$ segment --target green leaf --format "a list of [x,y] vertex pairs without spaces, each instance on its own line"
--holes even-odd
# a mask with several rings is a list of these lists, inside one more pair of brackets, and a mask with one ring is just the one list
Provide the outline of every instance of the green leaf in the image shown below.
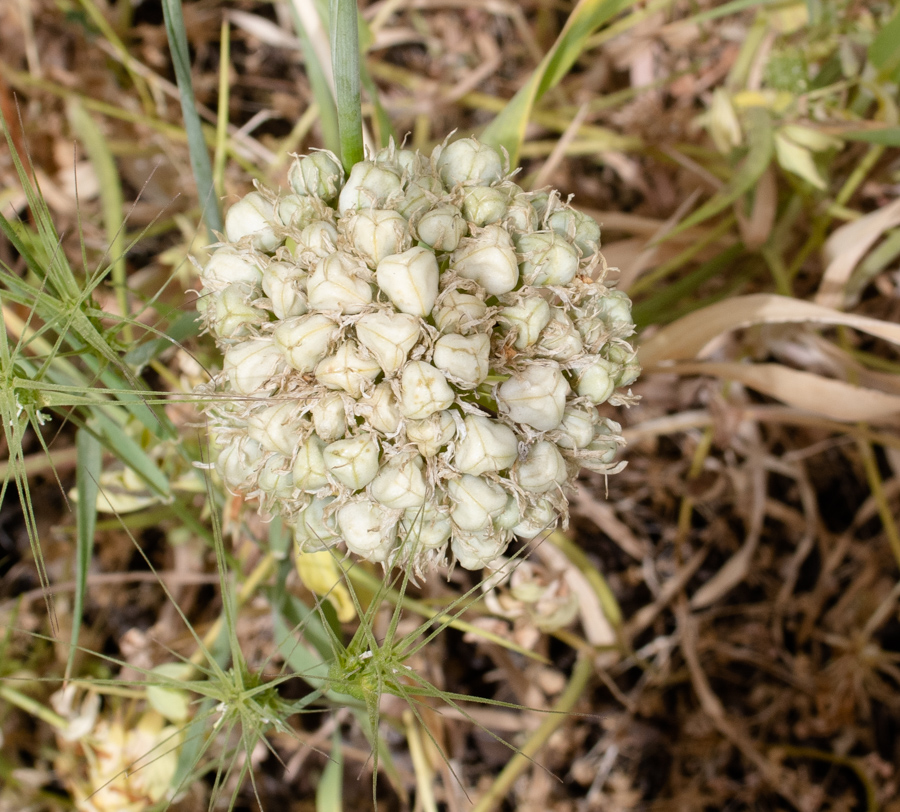
[[77,502],[77,524],[75,570],[75,589],[72,613],[72,631],[69,654],[66,669],[67,677],[71,675],[77,648],[85,601],[87,576],[92,556],[97,517],[97,499],[102,462],[102,447],[96,436],[81,428],[76,434],[76,444],[78,460],[76,476]]
[[752,188],[771,162],[774,149],[772,123],[768,111],[760,107],[749,108],[746,114],[747,118],[746,134],[749,145],[749,150],[742,165],[734,174],[726,186],[664,237],[661,242],[705,221],[726,209]]
[[862,130],[840,131],[840,138],[848,140],[861,141],[891,147],[900,147],[900,127],[896,126],[873,126]]
[[332,60],[340,142],[340,159],[348,175],[353,165],[364,159],[362,124],[360,80],[360,60],[358,26],[358,12],[356,0],[332,0],[330,19],[331,31]]
[[556,41],[529,80],[484,131],[481,137],[483,141],[497,148],[503,148],[508,152],[512,166],[518,165],[519,152],[524,139],[525,131],[535,105],[546,92],[557,84],[566,75],[580,55],[587,39],[597,28],[625,9],[634,4],[635,0],[579,0]]
[[900,38],[900,8],[898,8],[891,19],[881,27],[868,50],[868,59],[878,71],[880,80],[896,82],[900,81]]
[[342,812],[342,787],[344,770],[340,726],[336,726],[332,735],[332,744],[329,758],[316,788],[316,812]]
[[[222,232],[224,228],[217,195],[214,188],[211,162],[198,113],[192,84],[188,44],[181,4],[181,0],[162,0],[163,13],[168,41],[179,92],[185,130],[188,139],[190,160],[198,191],[199,200],[208,228],[212,231]],[[214,242],[216,237],[211,233],[210,240]]]

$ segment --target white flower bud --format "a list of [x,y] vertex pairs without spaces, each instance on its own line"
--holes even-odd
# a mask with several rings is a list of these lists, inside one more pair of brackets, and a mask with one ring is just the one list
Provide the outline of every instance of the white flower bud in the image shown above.
[[426,248],[416,246],[401,253],[388,256],[379,262],[376,271],[376,281],[379,287],[402,313],[425,317],[430,314],[437,296],[440,271],[434,253]]
[[519,192],[512,200],[508,208],[507,217],[507,224],[510,229],[522,233],[527,233],[536,230],[539,225],[538,217],[530,201],[530,194]]
[[410,181],[404,195],[396,204],[396,208],[405,218],[413,218],[417,213],[429,208],[444,194],[444,190],[439,179],[431,175],[423,175]]
[[452,525],[449,517],[438,511],[431,505],[427,505],[420,507],[414,507],[406,510],[400,524],[400,533],[406,544],[414,548],[413,553],[442,547],[449,540],[452,530]]
[[416,235],[420,241],[430,246],[434,251],[447,252],[455,250],[459,244],[460,239],[466,234],[468,227],[458,208],[450,204],[441,204],[426,211],[418,220],[415,225]]
[[309,255],[313,257],[322,258],[335,252],[338,235],[336,227],[331,222],[320,220],[310,224],[303,229],[297,239],[297,247],[294,254],[299,258]]
[[216,470],[228,488],[238,491],[247,491],[256,479],[255,468],[264,454],[258,442],[248,438],[240,442],[230,442],[220,451],[215,464]]
[[212,331],[220,338],[235,338],[246,335],[255,327],[267,321],[266,315],[247,301],[246,289],[241,285],[231,285],[221,292],[212,296],[215,302],[214,319],[211,324]]
[[467,220],[478,226],[484,226],[498,221],[506,217],[508,206],[508,195],[504,190],[496,187],[476,186],[464,192],[463,211]]
[[489,529],[484,531],[472,533],[455,531],[451,541],[451,549],[458,564],[468,570],[479,570],[488,566],[503,554],[511,539],[511,532],[493,529]]
[[392,435],[398,430],[401,420],[398,401],[389,382],[382,382],[375,386],[370,396],[363,395],[356,405],[357,413],[364,418],[373,429],[386,435]]
[[337,520],[343,540],[349,550],[362,558],[377,563],[387,563],[396,544],[396,524],[392,525],[388,524],[384,511],[368,500],[350,501],[337,511]]
[[383,148],[377,152],[374,159],[376,164],[384,164],[403,173],[420,173],[422,169],[422,156],[418,151],[404,148],[398,149],[391,138],[391,140],[388,147]]
[[338,540],[338,528],[336,519],[333,512],[326,513],[327,508],[335,501],[334,497],[329,496],[313,500],[298,516],[295,526],[295,537],[302,551],[311,551],[324,548]]
[[263,272],[262,287],[272,306],[273,311],[279,320],[302,315],[307,312],[307,304],[303,286],[307,275],[301,268],[291,262],[271,261]]
[[511,239],[507,231],[500,225],[488,225],[477,236],[461,240],[460,245],[450,258],[450,268],[462,277],[474,280],[490,294],[495,296],[511,291],[516,287],[519,277],[518,263]]
[[503,513],[507,505],[507,493],[500,485],[478,476],[465,475],[458,479],[450,480],[447,484],[447,490],[452,503],[450,514],[452,520],[457,527],[463,530],[474,531],[490,528],[495,517]]
[[500,322],[516,332],[514,346],[518,349],[522,350],[536,342],[541,332],[550,320],[551,315],[550,306],[542,297],[534,295],[513,306],[504,307],[500,312],[498,317]]
[[542,493],[557,490],[569,479],[565,461],[554,443],[547,441],[539,441],[530,448],[527,456],[524,460],[520,460],[513,472],[520,487],[533,493]]
[[338,327],[334,321],[321,313],[307,313],[307,314],[282,321],[274,331],[272,336],[275,345],[283,352],[288,364],[297,371],[303,373],[311,372],[327,354],[330,343],[337,334]]
[[529,507],[524,511],[522,520],[511,529],[513,533],[523,539],[532,539],[542,533],[553,529],[558,519],[558,513],[548,499],[542,499],[534,505]]
[[264,449],[285,455],[292,456],[300,441],[303,431],[303,422],[297,412],[297,405],[291,401],[285,401],[266,407],[250,416],[247,422],[249,436],[260,444]]
[[273,392],[276,388],[275,378],[286,370],[286,364],[280,348],[268,338],[250,340],[228,348],[225,352],[224,361],[224,368],[233,391],[241,395],[264,395]]
[[415,443],[422,457],[430,457],[434,456],[453,439],[456,433],[456,423],[451,412],[446,410],[437,412],[422,420],[409,420],[406,425],[406,434],[409,441]]
[[378,472],[379,464],[379,448],[377,442],[371,434],[360,434],[355,437],[337,441],[326,446],[323,455],[326,468],[331,475],[342,484],[354,490],[359,490],[369,484]]
[[231,207],[225,217],[225,233],[229,242],[235,243],[248,236],[253,247],[263,251],[274,251],[284,240],[276,235],[272,226],[275,216],[273,204],[257,191],[249,193]]
[[339,389],[347,392],[355,398],[359,398],[364,390],[383,372],[375,361],[362,355],[356,341],[346,341],[338,348],[337,352],[321,361],[315,368],[315,376],[319,382],[332,389]]
[[500,154],[491,147],[472,138],[464,138],[443,147],[435,162],[442,181],[448,191],[458,184],[469,186],[486,186],[500,180],[503,174],[503,166]]
[[365,257],[368,264],[373,268],[385,257],[405,251],[411,244],[407,221],[401,214],[393,210],[363,209],[350,216],[346,224],[346,233],[354,248]]
[[520,511],[516,498],[510,495],[507,499],[507,503],[502,513],[495,517],[494,524],[495,528],[505,530],[509,530],[520,521]]
[[499,386],[497,393],[497,401],[501,411],[505,412],[511,420],[528,425],[539,431],[550,431],[558,426],[564,413],[566,398],[570,389],[558,366],[552,362],[541,362],[531,364]]
[[338,212],[343,215],[350,210],[382,207],[387,199],[401,191],[401,180],[398,174],[383,166],[379,166],[370,161],[356,163],[352,168],[350,174],[339,195]]
[[579,396],[587,397],[592,403],[601,404],[608,400],[615,391],[617,370],[614,364],[602,358],[597,358],[592,363],[581,370],[576,383],[576,391]]
[[520,268],[522,275],[532,285],[566,285],[573,280],[579,268],[579,256],[575,248],[562,237],[552,231],[525,234],[517,239],[517,250],[524,256]]
[[476,475],[487,472],[498,471],[508,468],[514,463],[518,455],[518,440],[512,429],[495,419],[477,415],[468,415],[464,422],[464,437],[457,443],[453,460],[454,467],[462,473]]
[[440,369],[448,376],[463,385],[476,386],[487,377],[489,370],[490,336],[484,333],[478,333],[468,336],[453,333],[449,333],[440,337],[435,344],[432,361],[436,367]]
[[327,443],[339,439],[345,435],[347,426],[346,410],[343,399],[338,393],[331,393],[317,399],[311,410],[311,414],[315,431],[318,436]]
[[475,296],[458,290],[451,290],[445,295],[441,297],[441,302],[435,309],[433,313],[435,324],[441,332],[466,334],[477,327],[483,320],[487,313],[487,307],[482,300]]
[[564,412],[562,420],[557,429],[556,444],[562,448],[571,449],[585,448],[592,440],[594,435],[594,427],[597,420],[596,410],[580,406],[567,406]]
[[343,180],[344,175],[343,170],[337,157],[328,151],[317,151],[306,156],[295,158],[288,172],[288,181],[294,192],[298,195],[307,195],[320,198],[330,203],[335,198]]
[[419,340],[421,330],[419,320],[411,315],[386,311],[379,311],[362,316],[356,323],[356,335],[360,344],[372,353],[385,373],[389,375],[397,371],[406,362],[409,352]]
[[346,254],[335,253],[319,260],[307,283],[307,298],[309,307],[327,312],[336,311],[345,314],[359,313],[372,302],[373,294],[371,286],[363,277],[366,267],[358,265]]
[[412,453],[404,453],[394,457],[380,469],[370,485],[370,492],[373,498],[386,507],[393,509],[415,508],[425,504],[427,492],[425,480],[422,472],[423,466],[422,456]]
[[594,219],[575,209],[566,207],[555,211],[548,217],[548,226],[568,241],[574,243],[584,257],[591,257],[598,251],[601,237],[600,227]]
[[426,362],[412,361],[405,366],[401,375],[400,412],[407,419],[423,419],[435,412],[448,408],[454,402],[455,394],[442,372]]
[[614,463],[620,446],[624,444],[621,432],[621,425],[614,421],[606,419],[596,425],[593,439],[577,456],[578,462],[585,468],[603,473]]
[[288,498],[292,495],[294,488],[293,477],[291,471],[290,459],[281,454],[272,454],[266,460],[259,473],[257,484],[257,488],[268,496],[281,499]]
[[226,245],[218,248],[212,255],[200,274],[205,288],[216,291],[221,291],[233,284],[239,284],[247,286],[251,290],[259,285],[262,278],[262,272],[257,263],[252,261],[245,255]]
[[599,316],[611,328],[616,329],[617,333],[622,336],[630,335],[635,328],[631,311],[632,303],[627,294],[620,290],[614,289],[608,291],[606,296],[601,299]]
[[283,196],[277,203],[277,213],[279,222],[286,227],[301,230],[317,219],[318,213],[314,205],[309,198],[294,194]]
[[329,484],[323,455],[325,444],[316,434],[312,434],[298,447],[292,470],[295,487],[307,492],[314,492]]
[[550,319],[544,329],[536,345],[541,355],[563,362],[571,360],[583,352],[583,344],[582,339],[575,325],[563,309],[559,307],[550,307]]

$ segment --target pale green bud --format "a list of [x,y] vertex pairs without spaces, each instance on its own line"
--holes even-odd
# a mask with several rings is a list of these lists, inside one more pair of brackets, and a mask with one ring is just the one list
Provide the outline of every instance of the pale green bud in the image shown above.
[[407,314],[383,311],[363,315],[356,323],[356,335],[360,344],[372,353],[383,371],[387,374],[391,374],[398,370],[406,361],[409,353],[419,340],[421,329],[419,319]]
[[348,237],[354,248],[365,257],[369,265],[374,268],[385,257],[405,251],[411,244],[407,221],[401,214],[392,210],[364,209],[350,216],[346,226]]
[[294,194],[283,196],[277,203],[277,215],[281,224],[292,229],[301,230],[318,218],[318,213],[314,205],[309,198]]
[[564,238],[553,232],[535,232],[519,236],[516,249],[524,256],[520,268],[522,275],[530,284],[537,285],[559,286],[569,284],[578,272],[579,258],[577,250]]
[[615,391],[617,370],[614,364],[602,358],[598,358],[592,363],[581,370],[578,376],[576,387],[576,391],[579,396],[587,397],[592,403],[601,404],[608,400]]
[[605,418],[595,428],[594,438],[577,457],[578,461],[583,467],[603,473],[615,461],[620,445],[624,444],[621,432],[621,425],[614,421]]
[[401,253],[388,256],[379,262],[376,271],[376,282],[398,310],[404,313],[424,317],[430,314],[437,296],[440,273],[436,257],[432,251],[421,247],[413,247]]
[[511,420],[528,425],[539,431],[549,431],[555,429],[562,420],[567,396],[570,389],[559,367],[552,361],[531,364],[500,385],[497,391],[497,401],[500,408]]
[[467,474],[458,479],[450,480],[447,484],[447,489],[452,505],[450,513],[451,519],[458,528],[468,531],[475,531],[491,528],[493,519],[503,513],[507,505],[507,493],[501,486],[482,477]]
[[440,337],[435,344],[432,358],[433,364],[459,385],[475,387],[487,377],[489,371],[490,335],[478,333],[468,336],[453,333],[449,333]]
[[297,247],[294,254],[299,257],[310,255],[314,257],[323,258],[328,256],[336,251],[336,244],[338,233],[335,225],[323,219],[310,224],[303,229],[297,239]]
[[489,529],[479,532],[454,532],[451,542],[451,549],[458,564],[468,570],[479,570],[488,566],[503,554],[511,539],[511,532],[497,529]]
[[592,256],[598,251],[601,237],[601,229],[595,220],[582,212],[572,208],[566,207],[554,211],[548,218],[548,226],[568,241],[574,243],[584,257]]
[[630,335],[634,330],[634,324],[631,312],[632,304],[627,294],[620,290],[612,289],[602,299],[600,303],[600,317],[610,328],[615,329],[620,336]]
[[307,492],[314,492],[329,484],[323,455],[325,444],[316,434],[312,434],[298,447],[292,470],[295,487]]
[[326,446],[323,453],[326,469],[334,478],[344,485],[354,490],[359,490],[369,484],[378,472],[379,464],[379,446],[373,435],[361,434],[355,437],[337,441]]
[[536,295],[519,302],[513,306],[504,307],[499,314],[499,321],[509,329],[516,332],[514,346],[518,349],[522,350],[536,342],[541,332],[550,320],[551,314],[550,305],[542,298]]
[[423,210],[431,208],[436,201],[444,194],[444,190],[439,179],[431,175],[423,175],[410,181],[404,195],[396,204],[396,209],[405,217],[410,219]]
[[635,382],[639,376],[641,368],[636,359],[638,355],[629,345],[613,344],[606,350],[608,359],[619,368],[616,377],[616,386],[628,386]]
[[375,163],[386,165],[401,173],[419,174],[422,170],[422,156],[418,151],[404,148],[397,148],[392,139],[389,146],[381,149],[375,155]]
[[522,233],[527,233],[536,230],[539,225],[538,217],[536,212],[530,201],[531,196],[527,193],[518,193],[512,200],[508,208],[507,217],[507,224],[510,229]]
[[364,499],[357,501],[351,501],[337,511],[337,520],[343,540],[349,550],[362,558],[377,563],[387,563],[396,544],[396,524],[389,524],[383,510],[369,500]]
[[426,211],[418,220],[415,225],[415,229],[418,239],[431,247],[434,251],[447,252],[455,250],[458,246],[461,238],[467,233],[468,227],[458,208],[450,204],[441,204]]
[[433,312],[434,321],[439,330],[445,333],[456,333],[465,334],[477,328],[487,314],[487,307],[483,301],[476,296],[457,290],[452,290],[441,297],[440,303]]
[[226,349],[224,357],[224,370],[234,391],[240,395],[263,395],[273,392],[277,385],[274,379],[286,370],[286,364],[281,349],[268,338],[249,340]]
[[580,406],[567,406],[564,412],[562,420],[557,428],[556,441],[557,445],[563,448],[570,449],[584,448],[591,442],[594,436],[594,427],[597,420],[596,410]]
[[289,456],[293,454],[299,443],[302,435],[303,422],[297,413],[297,405],[293,402],[287,401],[266,407],[253,415],[247,420],[248,435],[260,444],[264,449]]
[[518,263],[511,239],[507,231],[500,225],[488,225],[477,236],[461,240],[460,245],[450,258],[450,269],[465,278],[474,280],[491,295],[500,295],[514,289],[518,283],[519,277]]
[[383,204],[392,196],[401,191],[401,180],[398,174],[383,166],[379,166],[370,161],[356,163],[352,168],[350,174],[339,195],[338,211],[342,215],[351,210],[370,208],[384,208]]
[[372,428],[386,435],[393,435],[399,428],[401,420],[399,404],[390,384],[386,381],[376,385],[368,398],[364,393],[362,398],[357,402],[357,413],[365,419]]
[[315,376],[319,382],[332,389],[339,389],[347,392],[355,398],[359,398],[364,390],[382,373],[380,366],[373,360],[361,354],[356,341],[346,341],[338,348],[337,352],[321,361],[315,368]]
[[563,362],[569,361],[582,353],[584,348],[582,339],[574,323],[563,309],[558,307],[550,307],[550,318],[536,344],[541,355]]
[[415,508],[425,504],[427,492],[425,480],[422,472],[423,466],[422,456],[412,453],[404,453],[396,456],[383,466],[373,480],[369,489],[373,498],[386,507],[393,509]]
[[425,505],[421,507],[413,507],[406,510],[400,524],[400,533],[406,544],[415,548],[413,552],[424,551],[441,547],[449,540],[452,530],[452,525],[449,517],[438,511],[431,505]]
[[244,254],[240,253],[230,246],[221,246],[212,255],[200,274],[205,288],[216,291],[221,291],[231,285],[240,284],[250,289],[256,288],[260,284],[262,277],[262,272],[257,263],[252,261]]
[[325,548],[338,540],[338,527],[334,513],[330,511],[326,514],[327,508],[335,501],[333,497],[330,496],[313,500],[299,515],[295,525],[295,535],[300,548],[305,551],[311,551]]
[[526,508],[521,521],[512,528],[512,533],[524,539],[532,539],[544,532],[552,530],[558,521],[558,513],[548,499],[542,499],[535,504]]
[[359,313],[372,302],[373,294],[371,285],[363,276],[364,266],[360,267],[347,254],[335,253],[319,260],[307,283],[307,298],[309,307],[323,311],[350,314]]
[[257,488],[269,497],[284,499],[289,498],[294,490],[294,485],[289,458],[281,454],[271,454],[266,460],[259,473],[257,484]]
[[347,428],[346,410],[343,399],[338,393],[330,393],[316,400],[311,410],[311,414],[316,434],[327,443],[339,439],[345,435]]
[[272,336],[275,345],[282,351],[287,362],[294,369],[302,373],[311,372],[327,355],[329,347],[338,330],[337,324],[331,319],[320,313],[307,313],[307,314],[282,321],[274,331]]
[[409,420],[406,425],[406,434],[409,441],[415,443],[422,457],[433,457],[452,440],[456,433],[457,426],[451,412],[446,410],[437,412],[422,420]]
[[444,185],[448,191],[459,184],[467,186],[486,186],[500,180],[503,174],[503,166],[500,154],[491,147],[472,138],[464,138],[443,147],[436,161],[436,166]]
[[225,233],[229,242],[235,243],[247,237],[255,249],[272,252],[283,242],[283,238],[276,235],[272,226],[275,216],[273,204],[257,191],[249,193],[231,207],[225,217]]
[[271,261],[263,272],[262,283],[262,288],[271,303],[273,311],[278,319],[283,319],[303,315],[307,310],[306,297],[302,290],[307,274],[300,268],[291,262]]
[[246,290],[243,285],[231,285],[220,293],[211,295],[215,303],[214,318],[211,324],[212,331],[220,338],[234,338],[246,335],[251,332],[251,328],[261,325],[267,321],[266,315],[247,301]]
[[569,479],[565,461],[554,443],[547,441],[539,441],[530,448],[527,457],[516,465],[513,471],[514,476],[520,487],[533,493],[543,493],[557,490]]
[[288,172],[288,181],[294,192],[298,195],[306,195],[318,197],[330,203],[336,197],[344,176],[343,170],[337,157],[328,151],[317,151],[306,156],[295,158]]
[[520,521],[520,510],[515,497],[509,495],[504,511],[494,518],[494,525],[496,529],[509,530]]
[[254,440],[248,438],[237,442],[231,442],[220,451],[215,464],[216,469],[226,486],[235,491],[247,491],[255,480],[255,469],[263,455],[262,447]]
[[508,204],[508,195],[503,189],[495,187],[477,186],[465,191],[463,206],[463,212],[467,220],[478,226],[483,226],[497,222],[507,216]]
[[453,460],[454,467],[462,473],[476,475],[488,472],[499,471],[510,467],[515,461],[518,455],[518,440],[512,429],[495,419],[478,415],[470,415],[465,418],[463,436],[457,443]]
[[435,412],[448,408],[454,401],[455,395],[442,372],[426,362],[413,361],[404,366],[401,377],[400,412],[407,419],[423,419]]

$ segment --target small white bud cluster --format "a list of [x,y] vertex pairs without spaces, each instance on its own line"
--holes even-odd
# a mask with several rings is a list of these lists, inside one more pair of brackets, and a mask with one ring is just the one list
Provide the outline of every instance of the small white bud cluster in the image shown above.
[[550,192],[527,193],[513,182],[496,150],[468,138],[438,147],[430,157],[393,146],[354,166],[347,179],[336,157],[324,151],[296,159],[289,172],[290,194],[252,191],[227,212],[225,237],[202,271],[201,315],[224,353],[224,367],[207,389],[209,422],[217,442],[215,467],[229,489],[260,500],[262,508],[291,522],[301,548],[310,551],[342,543],[359,557],[419,572],[450,557],[466,569],[477,570],[501,556],[514,536],[530,539],[567,518],[567,489],[582,468],[612,474],[623,466],[614,460],[622,439],[620,425],[597,414],[596,404],[627,405],[635,399],[626,389],[640,372],[628,339],[634,329],[628,297],[606,285],[597,224]]

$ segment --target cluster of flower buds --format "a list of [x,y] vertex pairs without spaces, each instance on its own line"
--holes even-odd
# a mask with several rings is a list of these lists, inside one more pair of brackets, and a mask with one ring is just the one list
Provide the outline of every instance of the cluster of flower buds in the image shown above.
[[639,369],[628,337],[635,331],[628,296],[606,285],[597,224],[552,192],[526,192],[512,181],[500,153],[470,137],[437,147],[431,156],[392,146],[353,166],[347,178],[333,154],[322,151],[295,160],[289,171],[290,193],[280,195],[259,187],[230,208],[224,238],[202,270],[201,314],[224,353],[224,367],[206,390],[216,469],[229,489],[260,501],[263,511],[281,514],[294,528],[300,548],[310,551],[340,544],[365,559],[418,572],[449,557],[473,571],[500,557],[514,536],[530,539],[568,516],[566,492],[581,468],[614,474],[621,426],[598,415],[597,404],[628,405]]

